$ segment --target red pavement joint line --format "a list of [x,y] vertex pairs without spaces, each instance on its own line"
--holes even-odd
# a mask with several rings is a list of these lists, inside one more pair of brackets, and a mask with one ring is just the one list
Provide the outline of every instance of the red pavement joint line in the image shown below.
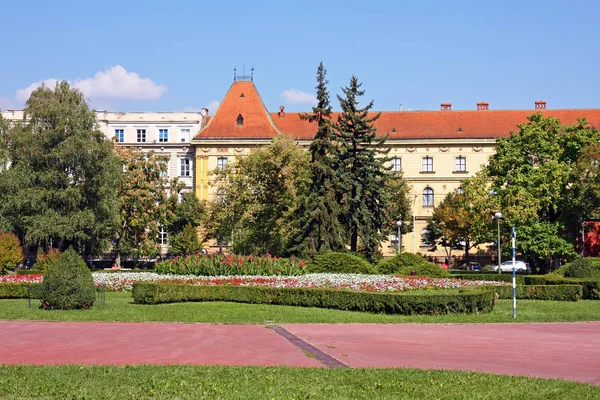
[[271,325],[270,328],[278,334],[302,350],[303,352],[312,354],[320,362],[325,366],[329,368],[348,368],[350,367],[337,359],[327,354],[298,337],[282,327],[275,325]]

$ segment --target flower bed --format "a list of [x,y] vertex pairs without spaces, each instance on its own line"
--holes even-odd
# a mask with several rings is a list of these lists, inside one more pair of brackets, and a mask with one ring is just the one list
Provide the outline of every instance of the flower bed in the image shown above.
[[[108,290],[118,291],[131,289],[134,282],[164,282],[185,283],[193,285],[209,285],[258,286],[276,288],[325,288],[372,292],[393,292],[415,290],[450,289],[470,288],[493,285],[500,286],[509,284],[502,282],[463,280],[459,279],[418,277],[392,277],[384,275],[336,274],[310,274],[298,276],[221,276],[207,277],[191,275],[166,275],[149,272],[132,273],[128,272],[94,272],[93,275],[96,286],[104,286]],[[41,283],[44,275],[27,275],[25,276],[6,276],[0,277],[0,282],[13,283]]]

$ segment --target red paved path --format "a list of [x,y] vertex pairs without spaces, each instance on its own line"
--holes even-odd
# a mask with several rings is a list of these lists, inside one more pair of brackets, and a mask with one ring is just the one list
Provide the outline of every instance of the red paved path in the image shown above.
[[[565,379],[600,385],[600,322],[583,323],[505,324],[402,324],[390,325],[366,324],[285,324],[284,328],[333,357],[352,367],[412,367],[428,369],[450,369]],[[80,323],[24,322],[0,322],[0,364],[117,364],[268,365],[280,365],[310,367],[322,366],[316,359],[310,358],[272,330],[259,325],[229,325],[150,323]]]

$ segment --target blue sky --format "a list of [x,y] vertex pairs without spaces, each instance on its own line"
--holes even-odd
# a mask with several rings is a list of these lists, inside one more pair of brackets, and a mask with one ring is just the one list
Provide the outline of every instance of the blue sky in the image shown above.
[[232,82],[233,68],[255,68],[254,81],[268,109],[275,112],[281,103],[290,111],[308,111],[314,90],[316,66],[323,60],[328,72],[330,94],[336,95],[354,73],[366,89],[365,101],[373,99],[377,110],[410,110],[439,109],[440,102],[451,102],[454,109],[475,109],[477,101],[488,101],[491,109],[532,109],[536,99],[546,100],[549,108],[600,108],[599,54],[598,50],[600,2],[590,1],[474,1],[306,1],[210,2],[188,1],[111,1],[90,2],[65,0],[53,2],[38,0],[27,2],[0,0],[0,33],[4,63],[0,63],[0,109],[20,108],[30,91],[43,80],[64,78],[81,89],[94,107],[119,111],[165,111],[196,110],[221,100]]

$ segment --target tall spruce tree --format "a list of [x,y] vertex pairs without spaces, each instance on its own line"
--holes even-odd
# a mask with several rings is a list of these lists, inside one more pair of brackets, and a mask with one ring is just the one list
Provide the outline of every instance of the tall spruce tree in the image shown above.
[[317,104],[313,109],[312,114],[301,115],[302,120],[317,124],[317,131],[309,149],[311,157],[310,168],[311,180],[305,192],[300,194],[294,220],[296,221],[298,231],[293,240],[291,246],[291,252],[309,257],[323,251],[343,251],[345,242],[345,234],[342,226],[339,221],[340,209],[337,198],[340,186],[335,169],[338,152],[334,127],[331,118],[331,112],[330,97],[327,88],[326,70],[322,62],[318,65],[317,76]]
[[373,105],[373,100],[363,108],[359,108],[359,97],[363,96],[366,91],[360,89],[362,85],[354,75],[348,87],[342,89],[344,97],[338,96],[342,112],[335,127],[341,144],[337,171],[343,189],[342,211],[339,219],[350,236],[350,251],[357,252],[359,240],[368,259],[372,260],[382,239],[382,232],[388,229],[389,221],[386,210],[387,190],[390,177],[389,169],[384,164],[390,160],[387,156],[390,149],[384,146],[388,135],[377,137],[373,122],[380,118],[380,113],[369,117],[369,111]]

